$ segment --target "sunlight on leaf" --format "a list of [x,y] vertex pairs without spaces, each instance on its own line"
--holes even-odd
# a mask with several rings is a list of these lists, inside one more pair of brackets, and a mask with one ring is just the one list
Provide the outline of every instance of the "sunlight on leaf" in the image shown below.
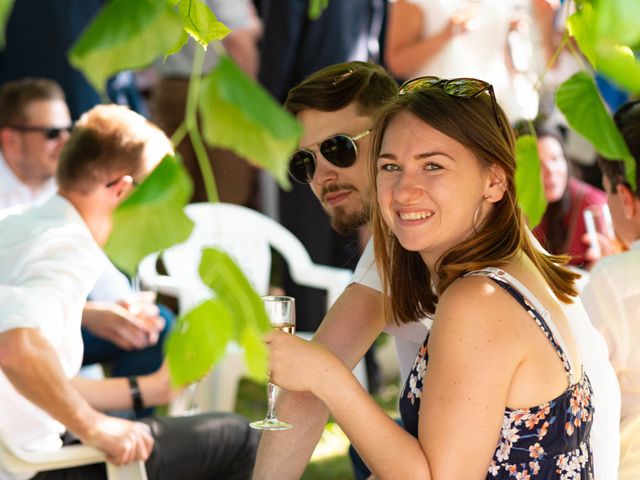
[[556,95],[556,104],[565,116],[570,126],[590,141],[598,152],[605,158],[624,161],[628,180],[635,190],[635,162],[628,149],[621,134],[606,109],[592,78],[586,72],[578,72],[558,88]]
[[635,57],[633,52],[629,47],[621,46],[614,46],[601,44],[597,49],[598,54],[597,58],[598,70],[612,81],[629,92],[634,93],[640,93],[640,60]]
[[102,93],[105,89],[105,83],[108,78],[119,71],[147,66],[155,59],[176,48],[183,33],[183,22],[170,5],[164,0],[113,0],[106,3],[69,52],[69,60],[72,65],[82,71],[92,85]]
[[233,317],[235,328],[234,338],[239,339],[241,333],[246,326],[253,325],[258,331],[265,332],[271,328],[260,297],[255,291],[241,270],[226,252],[212,247],[203,249],[201,262],[199,268],[199,273],[204,284],[213,290],[217,298],[226,305]]
[[223,39],[231,30],[219,21],[209,6],[200,0],[181,0],[178,4],[178,11],[184,20],[184,29],[206,50],[207,46],[211,41]]
[[310,0],[308,7],[308,15],[309,19],[314,20],[318,19],[327,7],[330,0]]
[[600,0],[595,2],[596,18],[596,23],[593,34],[595,34],[599,40],[603,40],[612,44],[625,45],[637,45],[640,41],[640,1],[635,0]]
[[224,304],[216,300],[206,300],[184,316],[179,318],[167,341],[166,347],[172,383],[178,386],[183,386],[198,380],[205,376],[225,353],[227,343],[231,339],[233,328],[233,320],[228,310]]
[[166,156],[147,178],[114,212],[114,228],[105,247],[105,252],[115,264],[129,274],[135,273],[138,263],[147,255],[167,248],[188,238],[193,228],[193,222],[183,213],[183,208],[191,197],[192,188],[190,178],[182,164],[174,157]]
[[0,50],[4,49],[6,44],[6,27],[14,4],[14,0],[0,0]]
[[265,89],[246,76],[233,61],[226,57],[222,57],[218,65],[203,81],[199,107],[203,122],[203,135],[209,145],[228,148],[258,166],[267,169],[284,189],[290,188],[287,172],[288,158],[297,146],[302,130],[298,122],[277,103]]
[[596,66],[595,38],[593,34],[594,14],[591,4],[585,4],[581,9],[573,13],[567,20],[567,25],[569,32],[575,39],[581,51],[588,59],[592,66]]
[[243,346],[245,354],[245,361],[248,372],[248,377],[259,383],[266,383],[268,376],[268,363],[267,350],[262,338],[261,332],[256,328],[252,326],[246,326],[242,332],[240,338],[240,344]]
[[540,162],[538,155],[536,138],[531,135],[523,135],[518,138],[516,144],[516,174],[515,178],[517,195],[520,207],[528,220],[529,227],[533,230],[540,222],[546,209],[547,204],[541,179]]

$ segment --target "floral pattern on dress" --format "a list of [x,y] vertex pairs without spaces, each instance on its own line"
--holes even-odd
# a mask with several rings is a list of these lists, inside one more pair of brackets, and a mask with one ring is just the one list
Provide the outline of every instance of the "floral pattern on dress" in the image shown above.
[[[592,389],[588,377],[583,371],[578,382],[572,385],[558,397],[535,407],[505,410],[498,443],[487,472],[486,480],[529,480],[533,479],[556,480],[593,480],[592,456],[589,441],[594,409],[592,402]],[[428,363],[428,334],[407,379],[399,407],[405,429],[417,437],[420,405],[423,383]],[[503,287],[505,279],[493,279],[510,293],[530,312],[556,349],[570,378],[570,365],[566,356],[555,340],[543,317],[516,290]]]

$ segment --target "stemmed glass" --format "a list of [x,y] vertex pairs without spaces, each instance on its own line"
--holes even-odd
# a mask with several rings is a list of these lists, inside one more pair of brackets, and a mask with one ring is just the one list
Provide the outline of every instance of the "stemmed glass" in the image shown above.
[[[270,322],[273,327],[283,332],[291,334],[295,333],[295,298],[287,296],[263,296],[262,299]],[[250,423],[250,426],[255,429],[266,430],[286,430],[293,427],[291,424],[278,420],[275,413],[275,402],[280,388],[270,382],[267,384],[268,400],[268,411],[265,419]]]

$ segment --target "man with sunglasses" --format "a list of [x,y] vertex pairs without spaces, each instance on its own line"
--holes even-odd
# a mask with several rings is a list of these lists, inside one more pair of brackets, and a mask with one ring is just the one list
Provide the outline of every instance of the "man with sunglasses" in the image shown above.
[[[366,224],[370,205],[367,164],[370,149],[372,118],[375,109],[391,96],[406,93],[418,88],[442,88],[447,94],[463,99],[485,94],[490,95],[495,119],[503,132],[511,127],[500,122],[493,90],[490,84],[476,79],[443,80],[433,77],[424,77],[405,83],[400,89],[386,72],[378,66],[359,62],[329,66],[312,75],[290,91],[285,105],[305,127],[299,150],[290,158],[289,173],[298,182],[308,183],[337,228],[354,228]],[[378,335],[383,331],[394,335],[402,380],[406,378],[430,324],[430,320],[397,326],[385,324],[382,311],[381,284],[373,253],[373,244],[369,242],[354,273],[353,281],[327,313],[314,338],[327,346],[349,366],[353,368]],[[278,417],[295,425],[294,429],[284,432],[264,432],[260,443],[254,474],[254,480],[277,478],[300,478],[329,416],[323,403],[310,394],[282,391],[278,400]],[[620,400],[615,393],[615,375],[602,350],[602,339],[589,322],[581,305],[567,306],[573,311],[566,316],[577,320],[573,327],[584,363],[604,408],[614,412]],[[613,428],[602,424],[601,419],[610,419],[609,415],[596,420],[591,438],[596,458],[601,457],[596,463],[597,478],[614,478],[617,449]],[[366,467],[356,461],[356,479],[367,478]]]
[[[54,81],[42,78],[26,78],[5,83],[0,89],[0,209],[17,206],[38,206],[51,197],[57,192],[55,175],[62,149],[69,138],[71,119],[62,88]],[[94,289],[89,296],[90,300],[85,306],[83,318],[84,364],[110,363],[112,375],[120,377],[150,373],[158,368],[162,361],[162,349],[163,341],[172,321],[173,315],[163,307],[154,315],[133,315],[127,307],[127,301],[134,297],[126,277],[109,263]],[[147,409],[137,415],[149,415],[152,411]]]
[[71,125],[71,119],[63,91],[56,82],[45,79],[26,79],[5,84],[0,93],[0,209],[19,204],[40,204],[54,194],[57,189],[54,177],[62,147],[68,138]]

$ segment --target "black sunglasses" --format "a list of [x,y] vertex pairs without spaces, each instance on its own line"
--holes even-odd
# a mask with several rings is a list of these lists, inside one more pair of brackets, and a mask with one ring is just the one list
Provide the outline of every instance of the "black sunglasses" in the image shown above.
[[63,131],[69,133],[71,132],[72,126],[57,128],[53,127],[35,126],[10,126],[9,128],[19,131],[24,132],[38,132],[43,134],[47,139],[51,140],[59,138],[59,137]]
[[[357,158],[357,147],[355,142],[372,132],[368,129],[352,137],[344,134],[339,134],[326,139],[319,144],[319,151],[329,162],[335,166],[342,168],[346,168],[352,166],[355,162]],[[316,160],[315,153],[306,148],[296,151],[290,158],[288,171],[291,177],[300,183],[306,184],[310,183],[315,173],[316,165]]]
[[138,187],[140,184],[130,175],[125,175],[110,181],[104,185],[106,189],[107,188],[111,188],[117,184],[121,179],[126,178],[130,179],[131,183],[134,187]]
[[487,90],[491,98],[495,119],[503,135],[507,136],[506,132],[498,114],[498,106],[493,87],[490,83],[474,78],[467,78],[441,79],[437,77],[429,76],[423,76],[408,81],[401,85],[397,95],[409,94],[422,89],[436,87],[440,88],[451,97],[466,99],[471,99],[476,97]]

